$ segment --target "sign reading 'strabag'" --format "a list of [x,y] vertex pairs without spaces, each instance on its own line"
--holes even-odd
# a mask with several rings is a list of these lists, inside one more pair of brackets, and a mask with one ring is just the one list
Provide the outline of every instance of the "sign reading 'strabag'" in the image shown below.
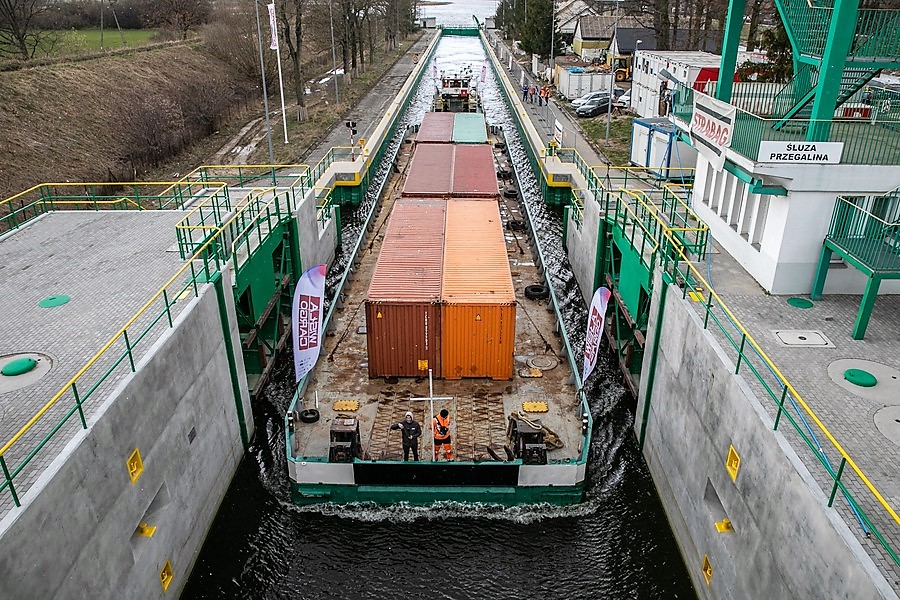
[[693,145],[703,157],[707,159],[716,171],[721,171],[724,165],[727,147],[729,148],[732,140],[736,107],[702,94],[694,94],[694,107],[689,131]]

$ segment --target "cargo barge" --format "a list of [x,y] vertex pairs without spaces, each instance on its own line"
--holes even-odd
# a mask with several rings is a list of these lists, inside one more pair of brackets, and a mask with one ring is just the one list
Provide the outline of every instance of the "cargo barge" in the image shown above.
[[[546,281],[526,209],[515,194],[501,194],[497,174],[511,171],[500,130],[488,127],[482,112],[427,112],[420,125],[412,127],[396,159],[396,171],[387,182],[346,275],[346,283],[326,323],[320,356],[312,373],[303,379],[287,416],[287,450],[293,500],[299,504],[359,502],[429,504],[440,500],[500,504],[573,504],[582,500],[591,421],[583,396],[577,388],[564,335],[558,337],[560,313]],[[405,461],[398,425],[409,411],[424,433],[416,445],[420,461]],[[441,413],[449,416],[450,453],[435,453],[433,425]],[[440,86],[435,101],[456,107],[459,98],[447,97],[447,86]]]

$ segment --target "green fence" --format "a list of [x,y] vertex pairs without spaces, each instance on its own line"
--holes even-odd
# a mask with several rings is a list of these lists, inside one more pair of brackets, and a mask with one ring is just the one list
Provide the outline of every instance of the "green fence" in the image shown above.
[[896,192],[883,196],[838,197],[826,239],[876,273],[900,273],[900,193]]

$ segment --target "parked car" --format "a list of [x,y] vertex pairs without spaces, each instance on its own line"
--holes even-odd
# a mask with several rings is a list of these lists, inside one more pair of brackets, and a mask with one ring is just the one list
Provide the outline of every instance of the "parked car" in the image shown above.
[[576,109],[584,104],[603,97],[605,98],[609,96],[609,92],[606,90],[597,90],[588,93],[572,101],[572,107]]
[[[584,95],[572,101],[573,108],[577,108],[585,103],[600,97],[609,97],[609,90],[595,90]],[[613,91],[614,97],[618,98],[626,92],[624,89],[614,86]]]
[[608,95],[606,95],[583,104],[577,108],[575,112],[578,117],[591,117],[608,112],[610,103]]
[[620,96],[616,100],[614,104],[624,109],[631,110],[631,99],[632,97],[631,90],[629,90]]

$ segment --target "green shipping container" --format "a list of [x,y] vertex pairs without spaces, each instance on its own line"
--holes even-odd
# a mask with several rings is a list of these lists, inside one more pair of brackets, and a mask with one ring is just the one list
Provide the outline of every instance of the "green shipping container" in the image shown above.
[[454,143],[469,144],[476,144],[487,143],[488,139],[487,134],[486,122],[482,113],[455,113],[454,120],[452,140]]

